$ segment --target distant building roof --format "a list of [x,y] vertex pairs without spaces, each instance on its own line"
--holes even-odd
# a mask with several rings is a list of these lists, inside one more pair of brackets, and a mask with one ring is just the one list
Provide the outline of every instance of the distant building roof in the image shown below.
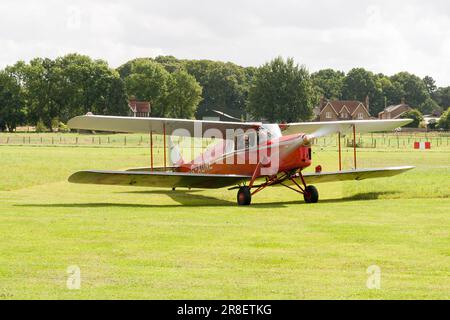
[[409,107],[409,105],[402,103],[403,104],[393,105],[389,106],[384,109],[384,111],[388,112],[392,112],[399,108],[404,107]]
[[139,101],[133,98],[129,100],[129,106],[131,110],[135,113],[150,113],[150,102],[146,101]]
[[359,101],[353,100],[336,100],[332,101],[327,101],[321,105],[321,110],[329,103],[337,114],[341,113],[342,109],[345,107],[347,108],[350,114],[352,114],[355,112],[359,105],[362,105],[366,110],[368,113],[367,107],[365,104]]

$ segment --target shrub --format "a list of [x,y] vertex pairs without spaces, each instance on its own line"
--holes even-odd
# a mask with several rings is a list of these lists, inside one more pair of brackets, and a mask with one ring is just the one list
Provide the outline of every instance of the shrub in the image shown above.
[[406,127],[417,128],[419,127],[421,123],[424,119],[422,114],[419,110],[415,109],[413,109],[405,113],[400,117],[403,118],[413,119],[413,122],[409,123]]
[[441,116],[438,122],[438,127],[445,130],[449,130],[450,128],[450,106]]
[[58,132],[69,132],[69,129],[67,125],[62,122],[59,122],[58,127]]
[[39,120],[36,125],[36,132],[44,132],[48,131],[47,127],[44,124],[42,120]]

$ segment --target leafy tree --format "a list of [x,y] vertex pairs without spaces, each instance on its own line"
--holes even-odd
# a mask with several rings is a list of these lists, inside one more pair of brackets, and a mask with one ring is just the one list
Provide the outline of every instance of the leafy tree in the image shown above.
[[429,92],[428,94],[427,88],[423,80],[416,76],[407,72],[400,72],[390,78],[393,83],[398,83],[404,93],[404,97],[406,101],[410,106],[417,107],[424,103],[429,97]]
[[183,70],[185,69],[184,62],[185,61],[177,59],[173,56],[158,56],[153,60],[156,62],[162,65],[169,73],[173,73],[176,71]]
[[343,83],[343,99],[348,100],[356,100],[364,102],[368,95],[370,102],[369,107],[369,111],[373,116],[384,109],[385,100],[382,89],[382,83],[379,76],[374,75],[373,73],[362,68],[354,68],[347,73]]
[[122,115],[128,112],[124,84],[117,72],[109,68],[106,62],[101,60],[93,60],[86,56],[75,54],[71,54],[56,58],[55,60],[38,58],[31,60],[29,64],[20,61],[13,66],[7,68],[10,73],[15,75],[22,87],[27,107],[27,122],[34,125],[41,120],[45,127],[52,129],[52,120],[57,119],[64,122],[76,115],[83,114],[89,111],[98,114],[105,114]]
[[423,80],[424,83],[426,87],[428,93],[431,95],[437,88],[435,84],[435,80],[433,78],[429,76],[425,76]]
[[164,69],[170,73],[172,73],[176,71],[185,69],[185,61],[187,60],[182,60],[178,59],[173,56],[158,56],[155,58],[146,57],[144,58],[139,58],[133,59],[125,63],[117,68],[121,78],[124,79],[129,76],[132,72],[132,66],[143,61],[155,62],[159,64],[164,67]]
[[202,88],[193,76],[182,70],[178,70],[171,74],[168,83],[168,93],[166,98],[164,99],[167,106],[166,110],[167,110],[166,116],[174,118],[185,118],[189,119],[193,118],[196,110],[201,99]]
[[168,93],[168,83],[171,75],[158,63],[148,60],[140,59],[134,61],[131,66],[131,72],[125,79],[126,90],[129,96],[132,95],[138,99],[150,101],[152,108],[152,115],[163,117],[168,113],[164,101]]
[[315,88],[320,96],[329,99],[342,99],[342,94],[343,82],[345,77],[344,73],[340,71],[336,71],[332,69],[326,69],[313,73],[311,76],[312,81]]
[[128,110],[124,84],[117,71],[110,69],[107,63],[102,60],[93,60],[86,56],[75,54],[70,54],[63,57],[57,58],[55,62],[57,67],[61,69],[63,81],[60,86],[61,94],[58,98],[65,107],[60,115],[64,121],[77,114],[83,114],[89,112],[100,114],[125,115]]
[[432,93],[432,97],[437,103],[439,105],[443,108],[446,108],[450,106],[450,86],[446,87],[442,87],[438,88],[435,92]]
[[450,106],[441,116],[438,122],[438,127],[443,129],[445,130],[449,130],[450,128]]
[[293,122],[303,120],[310,120],[312,113],[312,109],[314,102],[314,95],[311,78],[305,67],[295,64],[293,58],[288,58],[285,62],[280,56],[258,68],[254,81],[250,89],[248,106],[248,110],[255,119],[266,119],[271,122]]
[[106,95],[105,100],[105,108],[103,114],[118,115],[127,115],[129,111],[127,97],[125,88],[125,84],[119,75],[117,71],[111,70],[111,76]]
[[23,92],[17,78],[5,71],[0,71],[0,131],[4,131],[7,129],[12,132],[16,129],[17,125],[24,123],[25,117]]
[[419,110],[415,109],[413,109],[405,113],[401,116],[401,118],[408,119],[412,119],[414,120],[405,127],[418,128],[420,124],[424,119],[422,114]]
[[196,113],[196,118],[201,118],[211,110],[219,110],[239,118],[245,117],[245,106],[249,89],[249,82],[254,73],[255,68],[244,68],[232,63],[228,63],[205,60],[190,60],[185,62],[185,67],[188,72],[193,75],[203,88],[202,95],[203,100],[201,102]]
[[55,67],[55,62],[47,58],[34,58],[29,64],[22,66],[15,66],[16,70],[22,73],[25,85],[24,87],[28,113],[28,122],[36,124],[40,119],[46,128],[52,129],[52,120],[60,115],[61,107],[61,102],[58,98],[62,91],[58,86],[62,84],[61,77],[61,69]]
[[376,86],[375,77],[373,73],[362,68],[354,68],[348,72],[344,80],[343,87],[343,99],[364,101],[367,95],[373,95],[376,90]]
[[442,111],[442,109],[433,99],[429,98],[427,98],[424,103],[421,104],[418,109],[424,114],[431,114],[434,112]]
[[383,98],[384,106],[395,105],[400,103],[405,94],[400,84],[396,82],[392,82],[389,77],[386,76],[379,73],[377,81],[382,93]]

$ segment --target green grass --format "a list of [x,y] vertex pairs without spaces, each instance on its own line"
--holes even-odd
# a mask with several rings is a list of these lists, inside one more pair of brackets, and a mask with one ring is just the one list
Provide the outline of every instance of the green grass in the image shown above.
[[[235,191],[220,190],[167,192],[161,189],[75,185],[65,182],[72,172],[83,169],[115,169],[149,164],[148,148],[44,146],[0,146],[0,299],[72,299],[116,298],[191,299],[238,298],[248,299],[450,299],[450,152],[445,148],[426,151],[379,149],[365,149],[359,153],[358,167],[378,167],[388,165],[417,165],[416,169],[399,176],[375,180],[317,185],[322,199],[318,204],[308,205],[295,193],[283,188],[267,189],[254,197],[252,206],[245,208],[235,206]],[[321,164],[326,171],[337,169],[336,149],[316,147],[314,155],[314,165]],[[371,290],[366,287],[367,267],[375,264],[381,268],[381,290]],[[81,268],[81,290],[68,290],[66,268],[75,264]],[[352,167],[352,154],[350,148],[344,151],[344,168]]]

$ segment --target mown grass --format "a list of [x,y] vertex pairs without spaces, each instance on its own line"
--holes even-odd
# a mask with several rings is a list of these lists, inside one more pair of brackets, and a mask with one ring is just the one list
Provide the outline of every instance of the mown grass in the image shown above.
[[[353,299],[450,299],[450,153],[446,149],[426,151],[400,150],[366,150],[359,152],[358,167],[379,167],[387,165],[417,165],[416,169],[396,177],[373,180],[318,185],[321,197],[320,204],[306,205],[298,195],[283,188],[268,189],[254,197],[252,206],[245,208],[235,206],[235,191],[221,190],[168,192],[162,189],[76,185],[65,182],[73,171],[84,169],[115,169],[149,164],[149,151],[145,148],[0,146],[0,299],[41,299],[48,298],[77,299],[112,298],[199,299],[230,298],[255,299]],[[315,148],[314,161],[327,171],[337,169],[337,153],[333,148]],[[366,287],[367,269],[371,264],[381,267],[381,290],[371,290]],[[66,289],[67,268],[72,264],[81,268],[81,290]],[[344,168],[352,167],[352,150],[344,150]]]

